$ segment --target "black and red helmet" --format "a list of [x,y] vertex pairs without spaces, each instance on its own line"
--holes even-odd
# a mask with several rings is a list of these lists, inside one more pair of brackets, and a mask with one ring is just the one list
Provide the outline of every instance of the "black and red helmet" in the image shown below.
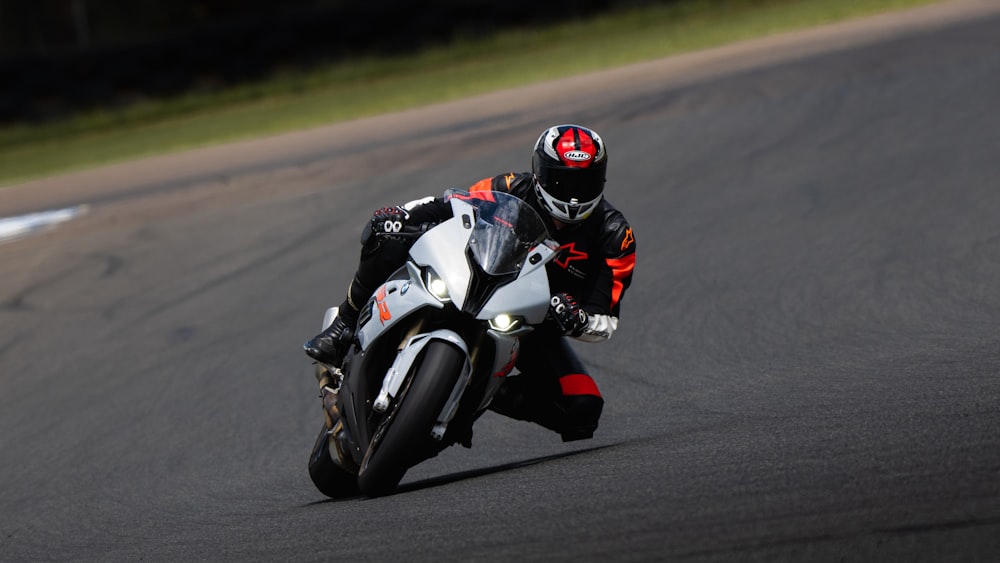
[[532,167],[535,179],[535,190],[542,206],[557,220],[567,223],[575,223],[585,220],[594,210],[602,198],[607,166],[607,154],[603,141],[597,133],[585,127],[569,124],[552,127],[543,132],[535,144]]

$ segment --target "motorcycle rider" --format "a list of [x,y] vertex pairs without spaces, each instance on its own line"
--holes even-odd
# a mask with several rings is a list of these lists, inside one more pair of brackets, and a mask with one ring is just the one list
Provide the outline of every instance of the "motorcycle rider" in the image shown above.
[[[491,191],[506,191],[529,203],[544,220],[551,236],[561,245],[558,257],[546,265],[550,288],[554,293],[546,322],[521,339],[521,348],[515,365],[521,374],[508,377],[488,408],[506,416],[536,423],[560,434],[564,441],[591,438],[597,427],[604,401],[596,384],[564,337],[590,342],[608,340],[617,328],[622,299],[631,282],[635,261],[635,236],[625,217],[603,197],[608,155],[603,141],[597,133],[583,126],[568,124],[547,128],[535,142],[531,172],[511,173],[486,178],[469,187],[472,194],[488,199]],[[349,348],[360,311],[377,287],[405,262],[412,239],[398,236],[404,225],[427,227],[452,217],[450,205],[442,198],[427,198],[404,205],[376,210],[362,235],[360,263],[337,316],[329,327],[303,345],[306,353],[314,359],[339,368]]]

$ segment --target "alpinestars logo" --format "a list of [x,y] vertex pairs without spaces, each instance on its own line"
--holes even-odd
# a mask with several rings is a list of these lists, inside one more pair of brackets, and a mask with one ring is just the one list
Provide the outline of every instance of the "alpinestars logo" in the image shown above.
[[581,270],[569,264],[574,261],[586,260],[590,257],[586,252],[580,251],[575,249],[575,241],[561,246],[560,247],[560,256],[553,262],[573,275],[580,278],[585,278],[585,273]]
[[624,251],[632,244],[635,242],[634,236],[631,228],[627,228],[625,235],[621,244],[621,250]]
[[511,191],[511,186],[512,182],[515,178],[516,177],[514,173],[510,173],[510,174],[504,176],[504,179],[506,183],[506,187],[508,192]]

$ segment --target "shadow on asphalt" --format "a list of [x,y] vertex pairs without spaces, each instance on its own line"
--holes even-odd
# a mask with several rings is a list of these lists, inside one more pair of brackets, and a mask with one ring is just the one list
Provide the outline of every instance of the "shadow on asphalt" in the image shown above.
[[420,490],[449,484],[468,479],[475,478],[519,468],[538,464],[600,450],[615,446],[616,444],[605,445],[545,456],[509,463],[491,467],[487,467],[448,474],[403,484],[397,487],[395,494]]
[[[620,444],[609,444],[577,450],[498,465],[448,474],[403,484],[397,487],[393,495],[417,491],[441,486],[469,479],[481,477],[493,474],[579,455],[616,446]],[[306,507],[336,502],[366,500],[362,495],[340,499],[326,499],[308,503]]]

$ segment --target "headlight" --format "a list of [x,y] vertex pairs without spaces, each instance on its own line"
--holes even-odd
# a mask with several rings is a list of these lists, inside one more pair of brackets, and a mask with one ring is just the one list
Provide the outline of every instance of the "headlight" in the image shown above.
[[489,320],[489,324],[491,328],[500,332],[510,332],[517,329],[521,324],[521,319],[519,318],[504,314],[501,314]]
[[446,284],[434,271],[429,268],[425,270],[424,277],[425,277],[424,282],[429,292],[442,302],[446,302],[450,301],[450,295]]

